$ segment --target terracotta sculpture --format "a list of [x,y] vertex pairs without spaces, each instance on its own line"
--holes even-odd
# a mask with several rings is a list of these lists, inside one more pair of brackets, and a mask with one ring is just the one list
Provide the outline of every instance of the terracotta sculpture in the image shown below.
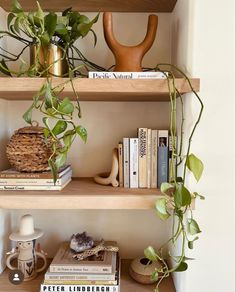
[[142,71],[141,64],[142,64],[142,60],[144,56],[151,47],[155,39],[157,29],[158,19],[157,15],[149,15],[147,31],[146,35],[143,41],[139,44],[135,46],[126,46],[119,43],[114,36],[113,32],[112,13],[110,12],[104,12],[103,17],[103,21],[104,33],[105,39],[109,47],[113,53],[115,57],[116,63],[114,71],[125,72],[129,72]]

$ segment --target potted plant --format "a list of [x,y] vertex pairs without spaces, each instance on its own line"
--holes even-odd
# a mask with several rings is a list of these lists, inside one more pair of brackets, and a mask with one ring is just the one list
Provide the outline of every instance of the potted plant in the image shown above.
[[[57,169],[65,163],[68,152],[77,134],[85,142],[87,138],[87,134],[86,130],[83,126],[75,124],[73,117],[76,113],[80,119],[81,115],[78,93],[74,90],[73,81],[76,75],[83,76],[80,66],[76,68],[74,60],[80,60],[85,64],[92,66],[93,64],[86,59],[74,43],[80,38],[85,37],[90,31],[94,37],[94,45],[96,45],[96,35],[92,28],[93,24],[97,22],[99,14],[92,21],[86,16],[69,8],[58,15],[53,12],[45,13],[37,1],[37,10],[34,12],[25,13],[18,0],[12,1],[12,11],[8,14],[7,23],[8,30],[0,30],[0,38],[9,37],[14,39],[22,43],[23,47],[19,54],[15,55],[1,47],[0,55],[2,59],[0,63],[0,69],[2,73],[11,76],[15,76],[46,77],[45,82],[38,92],[34,95],[32,104],[22,117],[27,123],[32,124],[32,111],[35,109],[40,111],[43,115],[43,122],[45,126],[45,138],[49,137],[53,140],[52,147],[52,154],[48,161],[50,167],[56,180]],[[62,98],[58,95],[63,91],[64,84],[70,81],[76,100],[76,105],[73,104],[68,97]],[[54,87],[51,78],[52,76],[61,77],[67,76],[70,79]],[[7,64],[18,60],[22,61],[18,72],[10,71]],[[30,48],[30,57],[31,63],[28,67],[21,57],[26,48]],[[62,148],[57,146],[62,144]]]

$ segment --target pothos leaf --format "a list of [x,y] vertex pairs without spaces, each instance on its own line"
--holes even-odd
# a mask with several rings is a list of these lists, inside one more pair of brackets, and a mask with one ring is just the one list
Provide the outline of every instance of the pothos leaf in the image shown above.
[[201,231],[198,224],[195,220],[191,218],[192,219],[188,219],[188,231],[191,235],[195,235],[196,234],[201,233]]
[[147,259],[151,261],[157,261],[159,258],[154,249],[152,246],[147,247],[144,251],[144,254]]
[[157,215],[163,220],[164,220],[168,219],[170,215],[168,211],[167,210],[167,202],[165,198],[159,198],[161,199],[157,199],[155,206],[157,211]]
[[191,154],[187,157],[186,164],[188,168],[193,174],[196,180],[199,181],[201,177],[204,167],[204,166],[201,160],[194,155],[195,154]]
[[188,268],[188,264],[187,263],[182,261],[179,265],[175,271],[176,272],[182,272],[187,270]]
[[188,240],[188,245],[189,249],[193,249],[193,245],[194,241],[198,240],[199,238],[200,237],[195,237],[193,240],[189,241]]
[[19,13],[24,11],[23,10],[20,4],[17,0],[13,0],[12,3],[11,12],[15,13]]
[[56,124],[52,130],[53,134],[56,136],[62,133],[66,130],[67,126],[67,125],[66,121],[60,120],[56,123]]
[[64,165],[66,161],[67,157],[67,152],[62,152],[64,153],[59,153],[56,158],[56,165],[58,169]]
[[176,187],[176,189],[174,195],[174,199],[176,207],[179,208],[190,205],[191,203],[191,195],[187,188],[182,184],[178,184]]
[[87,132],[85,128],[81,126],[77,126],[76,128],[76,132],[81,138],[85,143],[87,140]]

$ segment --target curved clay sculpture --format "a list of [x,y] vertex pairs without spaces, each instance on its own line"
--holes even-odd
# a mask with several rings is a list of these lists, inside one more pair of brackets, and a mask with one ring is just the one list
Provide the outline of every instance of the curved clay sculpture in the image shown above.
[[118,187],[119,185],[119,183],[117,179],[118,173],[118,168],[119,170],[118,163],[118,149],[116,148],[114,148],[112,154],[112,166],[111,171],[108,177],[106,174],[98,174],[98,175],[94,177],[95,182],[102,185],[107,185],[112,184],[113,187]]
[[147,51],[151,48],[156,36],[157,27],[158,23],[158,17],[155,15],[149,15],[147,31],[146,35],[143,41],[139,44],[135,46],[126,46],[119,43],[115,38],[113,33],[112,12],[104,12],[103,17],[103,21],[104,33],[105,39],[109,47],[113,53],[115,57],[116,63],[114,70],[115,71],[125,72],[129,72],[142,71],[141,64],[142,64],[142,60]]

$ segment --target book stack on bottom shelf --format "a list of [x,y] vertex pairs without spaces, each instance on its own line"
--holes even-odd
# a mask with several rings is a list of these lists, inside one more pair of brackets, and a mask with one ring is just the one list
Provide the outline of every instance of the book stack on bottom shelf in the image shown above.
[[[91,256],[84,260],[79,261],[73,257],[74,253],[70,250],[69,242],[63,242],[61,245],[44,276],[44,280],[40,289],[41,292],[49,292],[53,291],[62,292],[120,292],[120,262],[118,253],[109,251],[102,251],[96,256]],[[107,242],[105,244],[114,245],[114,242]]]
[[53,176],[52,171],[39,172],[29,173],[16,171],[15,169],[11,169],[5,170],[0,172],[0,190],[6,190],[4,191],[13,190],[40,190],[55,191],[59,191],[63,189],[71,180],[72,174],[72,170],[70,165],[66,165],[60,169],[57,174],[57,179],[54,185]]

